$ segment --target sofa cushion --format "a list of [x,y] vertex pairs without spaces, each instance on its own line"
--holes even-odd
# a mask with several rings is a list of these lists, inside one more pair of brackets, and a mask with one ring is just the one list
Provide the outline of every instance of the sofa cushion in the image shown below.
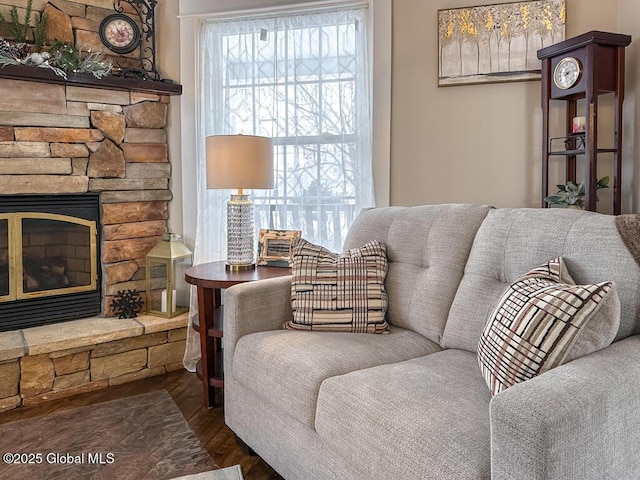
[[490,479],[490,435],[489,404],[491,396],[477,367],[475,354],[460,350],[447,350],[409,361],[362,370],[325,380],[320,389],[316,418],[316,431],[328,448],[342,456],[346,463],[354,465],[362,474],[360,478],[375,479]]
[[356,219],[350,229],[344,245],[345,249],[358,247],[369,241],[377,240],[386,245],[389,268],[385,283],[389,300],[387,321],[397,326],[413,330],[440,344],[449,310],[463,273],[475,234],[491,207],[472,205],[431,205],[414,207],[390,207],[365,210]]
[[244,386],[267,399],[278,409],[302,423],[313,428],[317,396],[322,382],[329,377],[368,367],[407,360],[441,350],[437,344],[414,332],[392,326],[388,335],[358,335],[342,332],[271,331],[252,334],[242,337],[237,344],[233,361],[233,377]]
[[359,248],[350,249],[340,254],[335,254],[320,246],[311,243],[301,238],[295,238],[292,244],[292,266],[291,299],[293,319],[283,324],[286,329],[367,333],[383,333],[388,331],[388,325],[385,319],[388,301],[384,285],[384,281],[387,271],[387,262],[385,245],[375,240]]
[[442,345],[449,348],[460,348],[476,353],[479,339],[486,322],[506,288],[523,273],[556,257],[562,257],[577,284],[588,284],[612,281],[615,285],[621,304],[621,319],[616,340],[640,331],[640,269],[618,235],[614,216],[585,211],[561,209],[522,209],[492,209],[479,229],[445,327]]
[[531,270],[511,284],[498,303],[482,333],[478,346],[478,359],[481,371],[493,395],[569,361],[608,346],[614,339],[619,326],[620,304],[612,282],[587,285],[576,285],[568,274],[562,258],[557,258],[538,268]]

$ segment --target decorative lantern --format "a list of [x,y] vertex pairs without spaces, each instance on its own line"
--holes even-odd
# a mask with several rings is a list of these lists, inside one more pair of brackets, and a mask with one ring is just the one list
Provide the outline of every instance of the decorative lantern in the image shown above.
[[192,251],[180,241],[181,236],[174,233],[165,233],[160,243],[153,247],[146,257],[146,278],[147,310],[149,314],[167,318],[172,318],[187,311],[187,307],[179,306],[177,295],[176,283],[177,274],[184,275],[184,270],[192,265]]

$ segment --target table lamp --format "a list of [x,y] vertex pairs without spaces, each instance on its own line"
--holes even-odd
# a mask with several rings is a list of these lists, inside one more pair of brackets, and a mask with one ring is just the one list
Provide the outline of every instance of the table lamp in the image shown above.
[[208,189],[237,189],[237,194],[232,194],[227,204],[227,260],[226,269],[231,270],[247,270],[255,268],[254,255],[254,222],[253,203],[243,189],[272,189],[274,184],[273,161],[273,146],[271,138],[249,135],[218,135],[206,137],[207,185]]

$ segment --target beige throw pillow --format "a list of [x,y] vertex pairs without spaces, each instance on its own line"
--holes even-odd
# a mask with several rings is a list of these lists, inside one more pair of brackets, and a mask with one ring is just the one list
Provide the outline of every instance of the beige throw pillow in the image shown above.
[[620,303],[613,282],[605,282],[589,285],[576,285],[567,271],[562,258],[557,258],[542,266],[532,270],[512,283],[504,293],[484,328],[478,346],[478,359],[481,371],[493,395],[560,365],[608,346],[616,336],[620,320]]
[[385,245],[377,241],[370,242],[360,248],[348,250],[340,254],[335,254],[324,248],[300,238],[293,240],[292,251],[292,297],[293,320],[285,323],[284,328],[299,330],[379,333],[388,332],[388,325],[385,319],[388,302],[384,282],[388,267]]

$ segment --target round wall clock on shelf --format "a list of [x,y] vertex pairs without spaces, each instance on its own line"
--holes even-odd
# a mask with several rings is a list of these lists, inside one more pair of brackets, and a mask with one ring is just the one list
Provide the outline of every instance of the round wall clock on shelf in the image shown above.
[[133,19],[122,13],[115,13],[104,18],[100,25],[99,30],[100,39],[104,45],[112,51],[118,54],[126,54],[131,52],[137,48],[141,41],[141,33],[139,27]]
[[[172,82],[161,78],[156,65],[155,44],[155,10],[158,0],[113,0],[114,13],[107,15],[100,24],[99,35],[103,44],[115,54],[123,56],[119,58],[113,58],[114,64],[114,74],[123,77],[142,80],[148,80]],[[124,56],[136,50],[139,52],[139,66],[131,55]]]

